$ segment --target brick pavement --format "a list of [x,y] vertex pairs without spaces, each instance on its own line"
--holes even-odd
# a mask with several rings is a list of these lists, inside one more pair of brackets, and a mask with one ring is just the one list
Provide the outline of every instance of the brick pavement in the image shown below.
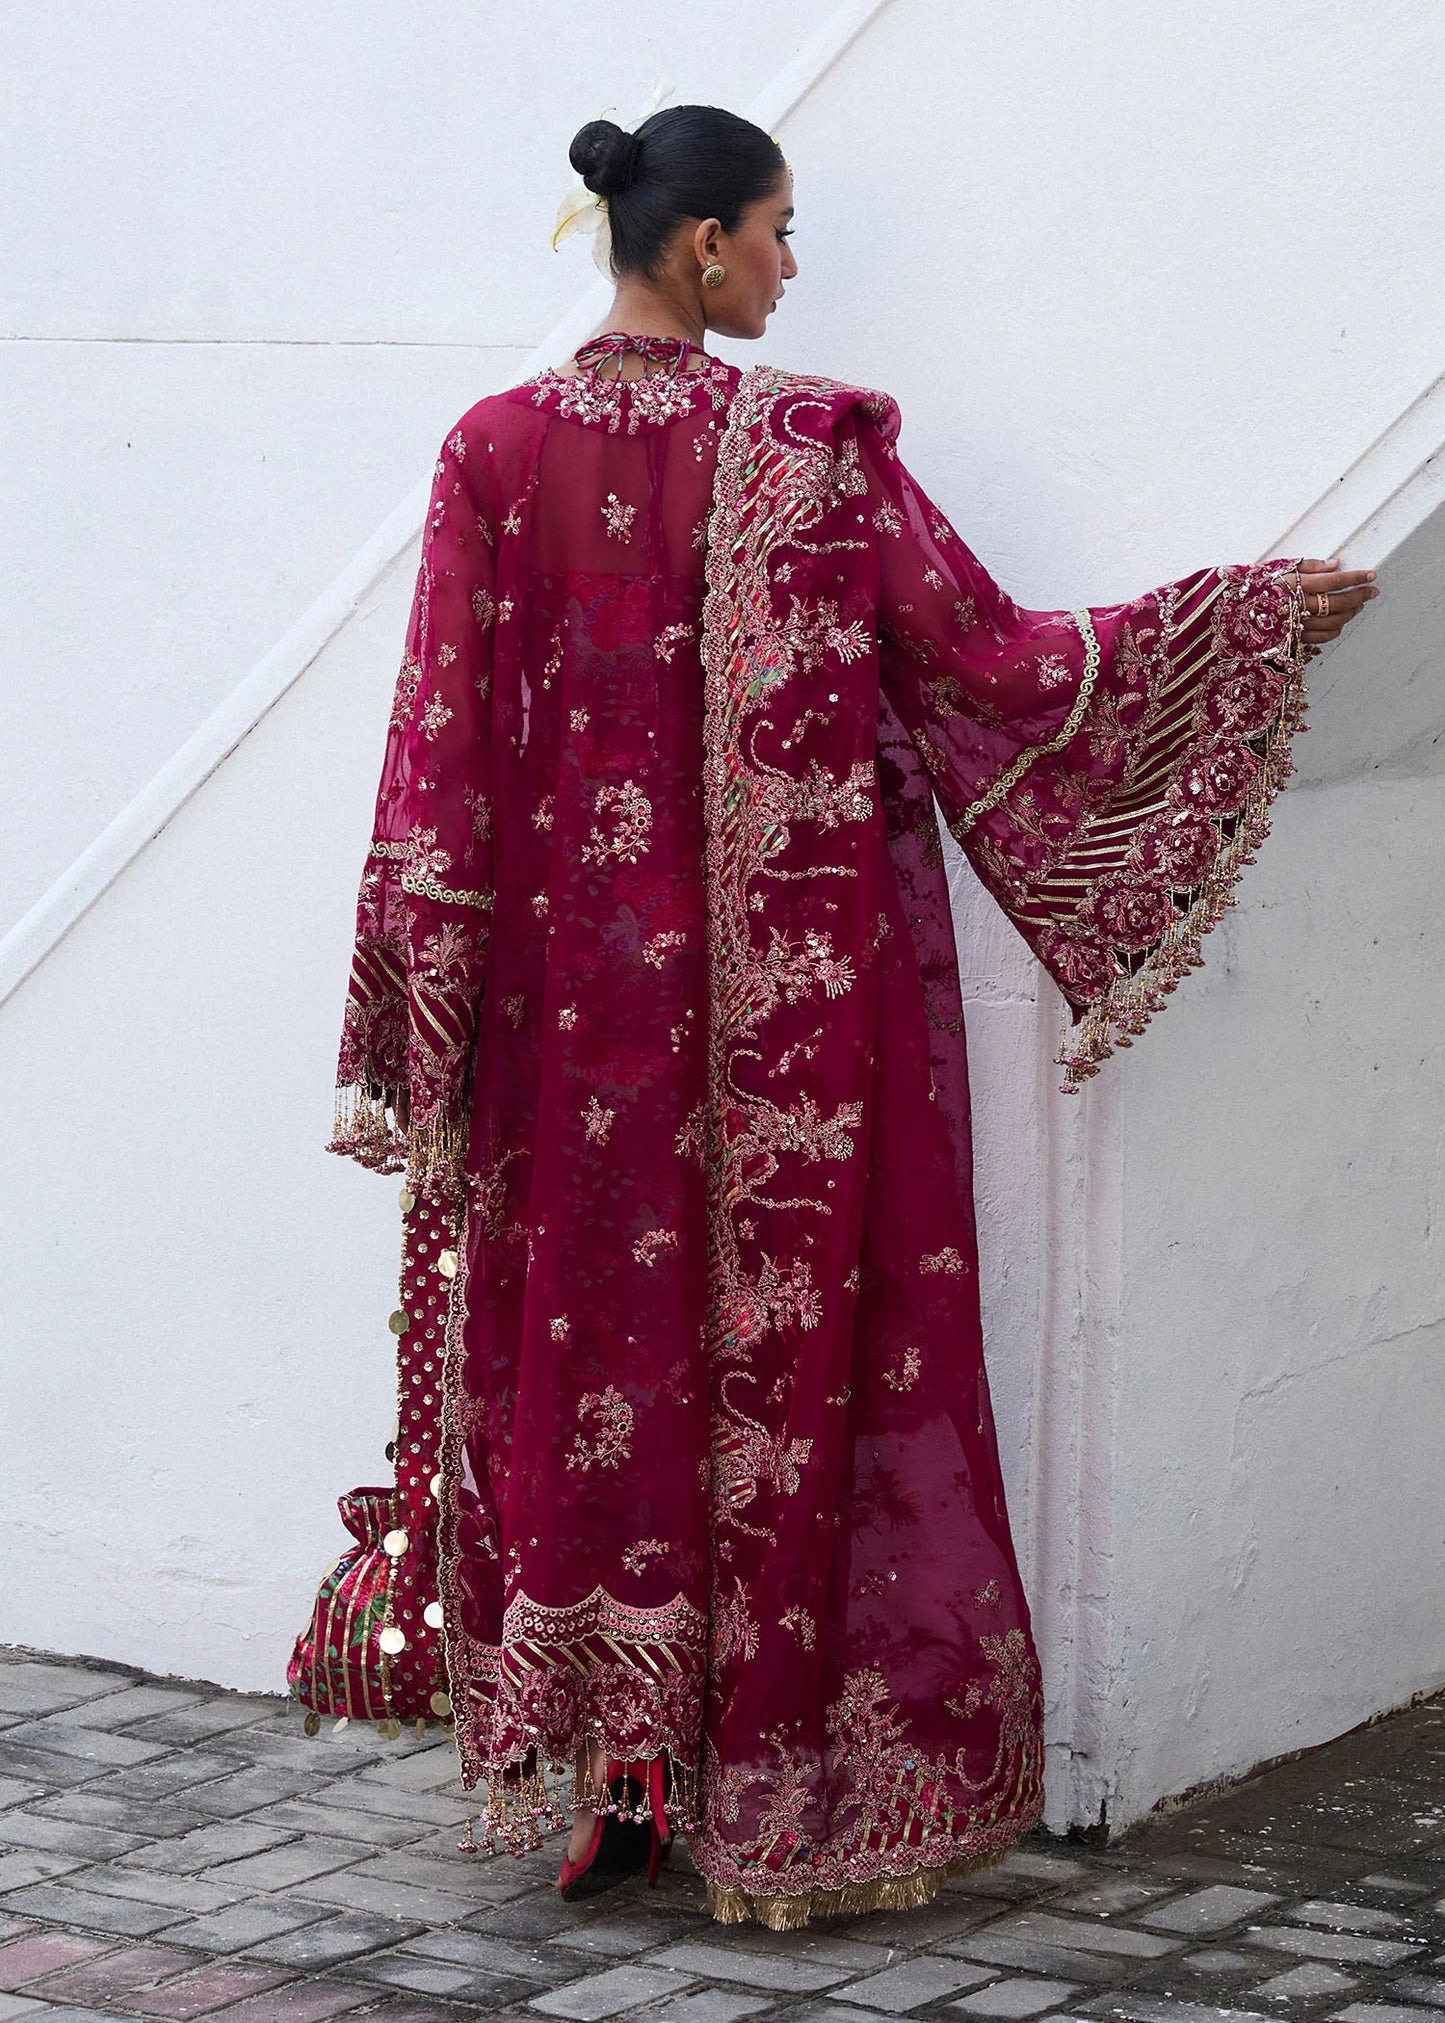
[[360,1723],[308,1742],[289,1702],[147,1679],[125,1670],[0,1652],[0,2022],[83,2023],[99,2017],[317,2023],[333,2017],[389,2023],[447,2023],[483,2014],[501,2023],[602,2023],[619,2016],[659,2023],[899,2023],[1023,2023],[1037,2017],[1068,2023],[1445,2023],[1445,1699],[1437,1699],[1098,1849],[1035,1835],[1001,1868],[956,1880],[922,1909],[831,1919],[795,1934],[716,1925],[682,1847],[653,1891],[640,1880],[578,1906],[562,1905],[553,1888],[561,1841],[522,1861],[461,1856],[456,1845],[465,1808],[449,1743],[411,1738],[389,1745]]

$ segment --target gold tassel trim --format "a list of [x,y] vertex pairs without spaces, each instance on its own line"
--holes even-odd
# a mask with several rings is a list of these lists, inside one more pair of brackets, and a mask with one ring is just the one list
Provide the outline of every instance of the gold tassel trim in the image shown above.
[[[508,1852],[519,1858],[541,1847],[545,1835],[572,1827],[578,1806],[593,1803],[592,1790],[573,1764],[532,1762],[529,1766],[512,1765],[482,1770],[476,1781],[483,1801],[472,1822],[478,1853]],[[664,1808],[673,1831],[684,1834],[696,1831],[700,1795],[697,1767],[669,1758],[670,1789]],[[646,1759],[616,1759],[641,1770]],[[644,1798],[642,1819],[652,1817]]]
[[817,1917],[860,1914],[877,1909],[914,1909],[932,1901],[949,1878],[998,1866],[1013,1850],[1011,1845],[979,1855],[966,1856],[900,1876],[888,1875],[831,1889],[817,1889],[790,1896],[759,1895],[743,1889],[707,1882],[709,1908],[715,1921],[725,1924],[754,1922],[778,1931],[801,1929]]
[[404,1086],[353,1083],[336,1089],[332,1135],[326,1150],[351,1158],[368,1169],[387,1175],[405,1171],[412,1193],[440,1192],[450,1200],[460,1195],[469,1130],[469,1122],[440,1107],[426,1122],[413,1122],[404,1131],[399,1122],[408,1092]]

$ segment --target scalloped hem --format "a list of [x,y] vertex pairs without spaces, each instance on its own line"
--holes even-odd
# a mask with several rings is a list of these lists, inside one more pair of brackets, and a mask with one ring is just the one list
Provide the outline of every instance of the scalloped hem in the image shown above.
[[1232,833],[1222,838],[1213,866],[1164,937],[1135,970],[1114,979],[1071,1029],[1066,1025],[1055,1062],[1066,1070],[1060,1093],[1075,1094],[1115,1050],[1130,1047],[1189,971],[1203,967],[1202,941],[1235,902],[1235,887],[1271,829],[1271,806],[1292,775],[1291,742],[1308,727],[1303,722],[1308,697],[1302,648],[1302,620],[1296,603],[1283,653],[1289,677],[1272,719],[1263,734],[1262,767],[1237,813]]

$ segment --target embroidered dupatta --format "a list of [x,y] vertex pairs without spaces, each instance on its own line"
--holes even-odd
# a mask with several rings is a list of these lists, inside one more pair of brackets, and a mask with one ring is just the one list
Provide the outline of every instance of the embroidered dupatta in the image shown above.
[[[342,1051],[335,1149],[405,1177],[398,1491],[407,1519],[388,1605],[397,1676],[449,1693],[466,1784],[484,1787],[486,1835],[520,1853],[566,1817],[573,1751],[589,1737],[618,1758],[668,1761],[667,1813],[687,1834],[717,1917],[793,1926],[826,1911],[922,1902],[948,1874],[998,1859],[1041,1814],[1043,1745],[1040,1675],[1005,1512],[979,1323],[962,1008],[935,808],[1061,988],[1074,1022],[1061,1056],[1072,1087],[1136,1034],[1188,967],[1262,833],[1303,704],[1301,602],[1292,562],[1205,570],[1124,604],[1069,612],[1022,611],[993,582],[897,460],[898,411],[888,396],[761,367],[741,377],[717,364],[606,395],[551,374],[472,410],[442,451],[383,776]],[[556,727],[544,778],[519,773],[530,712]],[[647,458],[611,464],[570,420]],[[650,513],[645,557],[625,552]]]

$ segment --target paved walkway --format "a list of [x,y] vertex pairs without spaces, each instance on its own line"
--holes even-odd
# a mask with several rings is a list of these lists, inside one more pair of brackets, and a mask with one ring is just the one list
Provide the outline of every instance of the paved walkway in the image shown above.
[[681,1848],[653,1891],[638,1881],[581,1906],[563,1906],[552,1888],[561,1844],[521,1861],[460,1856],[453,1750],[446,1742],[385,1743],[359,1725],[308,1742],[289,1703],[149,1680],[129,1672],[0,1653],[0,2022],[73,2023],[100,2017],[316,2023],[331,2017],[437,2023],[483,2014],[524,2023],[637,2016],[649,2023],[898,2023],[1002,2023],[1041,2016],[1101,2023],[1230,2023],[1276,2017],[1308,2023],[1445,2023],[1445,1700],[1437,1700],[1099,1851],[1036,1835],[1001,1868],[955,1881],[927,1908],[836,1919],[795,1934],[715,1925]]

